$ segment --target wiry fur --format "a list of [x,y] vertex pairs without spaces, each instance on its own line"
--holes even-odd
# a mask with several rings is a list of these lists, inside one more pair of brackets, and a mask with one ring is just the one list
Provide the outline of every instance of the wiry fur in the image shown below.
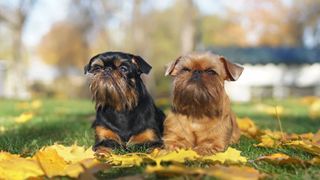
[[216,152],[223,151],[227,148],[230,143],[234,143],[238,141],[240,134],[238,127],[236,123],[236,118],[231,109],[229,99],[224,89],[224,80],[236,80],[243,70],[240,66],[230,63],[222,57],[209,53],[192,53],[185,56],[180,57],[168,67],[166,74],[170,75],[174,77],[173,94],[173,105],[172,111],[165,120],[164,125],[164,135],[163,139],[166,148],[171,150],[179,148],[192,148],[200,154],[211,154]]
[[137,105],[138,97],[137,92],[135,88],[135,79],[129,79],[129,80],[118,72],[112,72],[107,75],[102,71],[95,74],[92,79],[90,85],[90,89],[92,93],[92,97],[96,104],[96,109],[100,107],[111,107],[119,111],[126,109],[130,110]]
[[161,138],[163,131],[163,121],[165,117],[162,111],[156,107],[152,98],[147,91],[140,76],[143,72],[147,74],[152,67],[144,61],[141,57],[126,53],[118,52],[106,52],[95,56],[90,60],[89,64],[85,66],[85,73],[90,75],[90,87],[93,99],[96,103],[96,119],[92,125],[95,129],[96,137],[96,141],[93,149],[98,152],[104,152],[109,151],[114,148],[125,148],[132,145],[143,145],[148,147],[161,146],[162,144]]

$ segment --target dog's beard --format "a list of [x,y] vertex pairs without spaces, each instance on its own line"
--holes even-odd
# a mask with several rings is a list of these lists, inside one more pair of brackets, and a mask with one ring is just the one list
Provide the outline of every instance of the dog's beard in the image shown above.
[[209,82],[203,82],[203,79],[196,82],[188,80],[190,79],[185,80],[182,78],[177,78],[174,83],[174,87],[173,108],[174,111],[179,113],[198,118],[202,118],[204,116],[211,117],[215,117],[221,115],[222,109],[222,103],[224,92],[224,88],[223,83],[217,78]]
[[133,109],[137,105],[138,101],[138,96],[137,92],[135,88],[135,80],[128,80],[121,76],[121,74],[117,72],[113,73],[109,73],[107,76],[103,73],[98,73],[94,75],[91,81],[90,86],[90,91],[91,89],[93,99],[96,103],[96,109],[99,108],[109,107],[114,109],[118,111],[129,110]]

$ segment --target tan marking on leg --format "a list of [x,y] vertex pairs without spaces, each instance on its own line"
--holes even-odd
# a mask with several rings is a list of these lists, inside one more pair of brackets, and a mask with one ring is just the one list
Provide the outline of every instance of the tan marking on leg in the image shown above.
[[130,137],[129,141],[128,141],[127,145],[140,144],[146,143],[149,142],[153,142],[159,140],[157,136],[154,131],[155,130],[149,129],[146,130],[136,135]]
[[96,137],[99,141],[108,139],[113,140],[120,144],[122,143],[121,140],[121,138],[117,135],[119,134],[117,134],[111,130],[105,127],[99,126],[98,125],[95,129],[96,135]]

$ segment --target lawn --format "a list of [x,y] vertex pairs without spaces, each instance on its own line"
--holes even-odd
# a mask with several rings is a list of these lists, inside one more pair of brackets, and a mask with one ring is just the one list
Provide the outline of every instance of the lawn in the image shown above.
[[[90,127],[94,117],[94,104],[88,100],[43,100],[35,101],[34,103],[10,100],[0,100],[0,150],[22,155],[23,156],[28,156],[32,155],[43,146],[54,144],[56,142],[66,145],[71,145],[75,143],[82,146],[89,147],[93,144],[94,140],[93,130]],[[281,108],[279,114],[283,130],[288,133],[305,133],[310,132],[314,133],[318,131],[320,127],[320,118],[310,118],[308,106],[302,103],[297,99],[289,99],[280,101],[270,100],[258,101],[247,103],[237,103],[233,104],[233,108],[238,117],[248,117],[254,121],[260,129],[264,129],[279,130],[279,124],[277,119],[274,114],[269,112],[268,108],[272,108],[277,105]],[[268,174],[270,179],[320,179],[320,166],[313,165],[305,166],[289,164],[285,165],[273,165],[269,163],[252,161],[258,157],[271,153],[280,152],[306,160],[312,159],[313,155],[300,150],[288,147],[271,148],[259,147],[253,145],[259,143],[255,140],[242,135],[240,142],[233,147],[243,152],[241,154],[249,159],[248,165],[255,168],[264,173]],[[98,178],[115,178],[125,176],[129,176],[149,178],[160,178],[160,176],[153,174],[147,175],[143,173],[145,167],[133,167],[131,168],[112,168],[106,171],[96,174]],[[24,114],[29,115],[29,120],[22,122],[16,121],[18,117]],[[159,101],[160,106],[167,110],[169,106],[165,101]],[[180,178],[200,178],[197,176],[180,176]],[[205,176],[204,179],[211,178]]]

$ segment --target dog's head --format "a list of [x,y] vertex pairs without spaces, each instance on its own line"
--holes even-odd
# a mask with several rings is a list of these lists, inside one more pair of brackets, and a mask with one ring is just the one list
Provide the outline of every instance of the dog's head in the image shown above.
[[242,67],[229,61],[223,57],[214,54],[208,53],[191,53],[180,57],[169,65],[166,71],[165,76],[170,75],[174,77],[173,98],[173,110],[180,113],[196,117],[208,116],[211,117],[220,115],[224,96],[225,96],[224,83],[225,80],[230,81],[234,81],[238,79],[243,71]]
[[143,59],[139,56],[136,56],[131,54],[119,52],[106,52],[97,55],[91,58],[88,64],[84,67],[85,74],[89,76],[90,82],[90,89],[92,93],[93,100],[96,101],[96,108],[103,107],[110,107],[118,111],[126,110],[130,110],[136,106],[138,102],[139,93],[144,93],[138,91],[144,91],[144,86],[140,76],[143,72],[144,73],[148,74],[152,67]]

